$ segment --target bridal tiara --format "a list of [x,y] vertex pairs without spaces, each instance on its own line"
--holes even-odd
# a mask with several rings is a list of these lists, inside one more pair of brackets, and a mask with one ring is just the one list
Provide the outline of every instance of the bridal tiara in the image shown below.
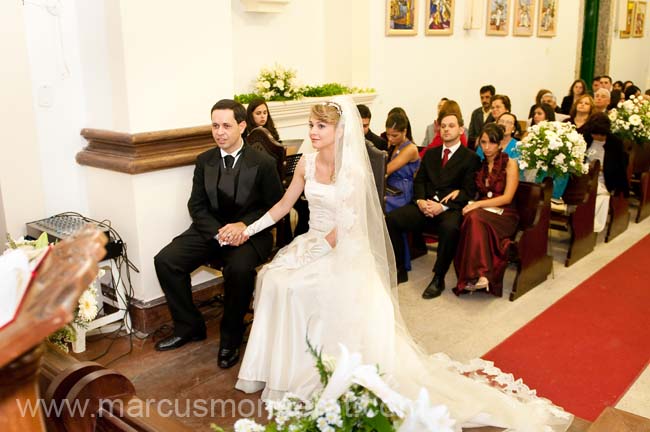
[[339,115],[340,117],[342,114],[342,109],[340,105],[338,103],[330,101],[327,101],[320,104],[328,107],[332,107],[335,108]]

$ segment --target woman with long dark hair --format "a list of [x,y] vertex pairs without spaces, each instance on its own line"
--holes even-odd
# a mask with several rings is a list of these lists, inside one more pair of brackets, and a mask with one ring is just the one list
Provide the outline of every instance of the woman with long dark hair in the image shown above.
[[246,130],[246,136],[255,128],[261,126],[267,129],[276,140],[280,142],[280,138],[275,126],[266,102],[263,98],[257,98],[259,99],[254,99],[248,104],[246,122],[247,123]]

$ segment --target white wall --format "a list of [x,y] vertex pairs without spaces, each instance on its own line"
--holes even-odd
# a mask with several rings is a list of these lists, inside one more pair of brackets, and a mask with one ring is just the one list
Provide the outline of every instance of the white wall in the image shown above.
[[493,84],[498,92],[511,97],[513,112],[520,117],[526,116],[539,88],[550,88],[561,100],[576,75],[576,49],[581,40],[577,23],[581,14],[578,1],[562,1],[559,8],[558,36],[551,38],[500,36],[485,36],[485,18],[481,17],[482,29],[467,31],[462,28],[466,1],[458,0],[455,7],[455,21],[452,36],[424,36],[423,6],[418,15],[419,35],[384,37],[385,2],[373,2],[370,11],[371,53],[370,66],[371,80],[369,85],[376,88],[379,94],[372,124],[374,131],[381,131],[388,111],[395,106],[404,107],[411,121],[415,140],[419,144],[423,137],[426,125],[433,121],[437,103],[442,96],[456,100],[460,104],[468,127],[471,111],[480,106],[479,89],[484,84]]
[[322,84],[325,77],[324,35],[325,31],[323,16],[325,0],[295,0],[288,3],[280,13],[268,13],[246,12],[240,0],[232,0],[232,29],[234,88],[235,93],[248,93],[253,91],[253,83],[261,68],[277,64],[297,70],[297,79],[304,84]]
[[121,0],[120,6],[122,47],[125,73],[130,132],[140,132],[200,125],[210,123],[209,109],[217,100],[233,95],[233,54],[232,24],[230,2],[222,0],[193,0],[189,2],[180,2],[172,0]]
[[[619,80],[623,81],[630,80],[634,82],[643,92],[650,87],[650,20],[647,15],[649,10],[646,5],[646,17],[643,38],[633,38],[633,37],[621,39],[619,32],[612,35],[610,64],[609,73],[614,80]],[[619,29],[624,28],[625,14],[625,2],[621,1],[619,7]]]
[[78,47],[77,20],[74,1],[69,0],[58,2],[37,1],[26,2],[24,7],[25,25],[30,65],[34,112],[36,116],[36,127],[41,158],[41,169],[45,191],[45,208],[47,216],[66,211],[87,212],[85,184],[82,177],[80,168],[75,161],[75,156],[83,147],[84,143],[78,132],[84,125],[85,111],[80,59]]
[[0,2],[0,53],[4,60],[0,72],[0,98],[3,102],[0,109],[0,118],[2,118],[2,140],[0,140],[0,184],[7,231],[15,237],[23,235],[25,231],[25,223],[45,216],[45,198],[41,168],[41,156],[36,135],[37,125],[32,100],[31,73],[27,54],[26,39],[23,14],[25,9],[20,1]]

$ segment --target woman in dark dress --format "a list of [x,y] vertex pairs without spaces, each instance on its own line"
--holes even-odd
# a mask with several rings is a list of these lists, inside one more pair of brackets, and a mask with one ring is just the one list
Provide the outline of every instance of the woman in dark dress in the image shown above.
[[572,84],[567,95],[563,99],[561,105],[561,113],[569,115],[576,98],[586,93],[587,86],[585,81],[581,79],[576,79]]
[[458,295],[464,292],[484,289],[496,296],[502,296],[503,275],[507,266],[507,255],[511,236],[515,233],[519,219],[513,201],[519,181],[519,171],[516,161],[500,150],[499,144],[504,136],[504,126],[493,124],[484,125],[479,141],[480,145],[485,155],[481,168],[476,174],[475,180],[478,194],[477,200],[469,203],[463,209],[464,218],[458,247],[454,262],[458,280],[454,293]]

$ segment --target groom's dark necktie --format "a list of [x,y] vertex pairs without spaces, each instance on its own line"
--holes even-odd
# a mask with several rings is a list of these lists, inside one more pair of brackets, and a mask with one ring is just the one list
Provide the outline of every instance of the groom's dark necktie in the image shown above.
[[235,157],[231,155],[226,155],[224,158],[225,166],[227,169],[231,169],[233,166],[235,161]]

